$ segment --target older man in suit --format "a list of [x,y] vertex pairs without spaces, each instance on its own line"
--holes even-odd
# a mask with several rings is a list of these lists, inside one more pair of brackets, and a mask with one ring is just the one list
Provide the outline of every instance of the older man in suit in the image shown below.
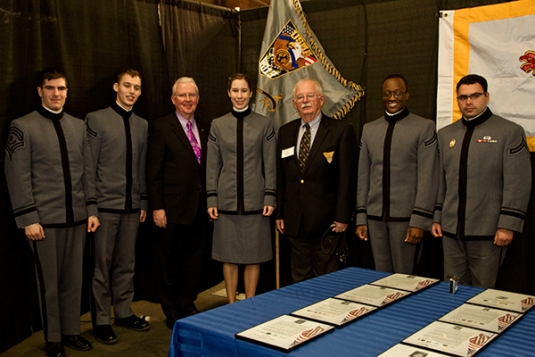
[[157,244],[160,270],[159,291],[162,309],[167,318],[167,326],[172,329],[177,319],[197,313],[194,303],[197,297],[201,276],[203,256],[208,225],[205,188],[206,141],[208,131],[194,115],[199,99],[198,87],[192,78],[182,77],[175,82],[171,99],[175,107],[175,112],[156,121],[149,137],[147,160],[147,181],[149,200],[149,207],[153,212],[154,224],[163,230],[162,236]]
[[[356,138],[353,128],[346,123],[326,116],[320,111],[325,101],[320,83],[310,79],[304,79],[295,84],[293,103],[301,117],[281,127],[279,131],[278,156],[278,206],[276,224],[279,231],[288,236],[291,250],[291,260],[292,280],[296,282],[338,270],[338,265],[335,253],[338,240],[336,233],[344,233],[351,220],[354,207],[356,187]],[[321,244],[323,233],[332,226],[334,240],[329,248]]]

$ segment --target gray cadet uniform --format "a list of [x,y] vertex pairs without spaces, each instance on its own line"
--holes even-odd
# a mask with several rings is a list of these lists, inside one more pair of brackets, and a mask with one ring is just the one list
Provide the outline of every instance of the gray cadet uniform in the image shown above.
[[[530,196],[531,184],[531,171],[530,156],[525,140],[524,130],[519,125],[495,115],[488,108],[478,117],[467,122],[464,118],[441,129],[438,133],[440,160],[440,182],[434,221],[441,224],[444,250],[444,274],[446,279],[456,276],[460,278],[462,283],[490,288],[495,285],[498,269],[507,249],[494,245],[494,238],[498,227],[522,233],[525,215]],[[458,252],[460,246],[464,246],[465,252]]]
[[401,112],[391,116],[387,115],[364,125],[362,134],[358,170],[357,201],[357,225],[368,225],[370,241],[374,258],[376,270],[412,274],[416,245],[403,242],[409,226],[427,230],[431,227],[438,183],[438,174],[437,139],[434,122],[411,113],[405,108]]
[[219,219],[215,221],[214,230],[212,256],[217,261],[240,264],[253,264],[269,261],[272,257],[270,217],[262,216],[263,206],[276,206],[276,136],[270,119],[248,110],[240,113],[234,111],[224,116],[213,120],[208,141],[207,168],[207,207],[218,207]]
[[43,227],[46,239],[28,241],[34,252],[45,340],[51,342],[61,342],[61,334],[78,335],[80,331],[80,313],[83,251],[85,241],[88,216],[97,216],[97,208],[95,195],[94,176],[91,165],[91,155],[86,135],[84,121],[73,117],[63,112],[56,114],[41,107],[37,110],[11,123],[5,158],[5,172],[17,227],[22,228],[37,223]]
[[130,307],[134,293],[133,281],[135,262],[135,248],[141,210],[147,210],[147,196],[145,176],[145,167],[147,147],[148,123],[130,111],[126,111],[115,102],[111,107],[87,114],[87,132],[93,160],[93,167],[96,177],[96,191],[101,225],[94,235],[94,251],[95,267],[92,281],[93,299],[93,324],[98,325],[110,325],[110,308],[113,303],[116,318],[125,318],[134,314]]

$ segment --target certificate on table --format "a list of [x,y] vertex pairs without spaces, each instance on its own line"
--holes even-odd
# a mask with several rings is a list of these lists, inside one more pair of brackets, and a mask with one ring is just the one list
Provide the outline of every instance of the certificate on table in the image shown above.
[[406,345],[401,344],[397,344],[388,350],[378,356],[379,357],[450,357],[447,355],[436,352],[434,352],[417,347]]
[[336,298],[358,302],[378,307],[384,306],[411,294],[410,292],[372,285],[364,285],[335,296]]
[[398,289],[414,292],[424,289],[440,281],[437,279],[429,278],[397,273],[396,273],[378,280],[371,283],[372,285],[376,285]]
[[328,332],[334,330],[333,326],[297,317],[287,315],[283,315],[279,317],[243,331],[236,334],[236,338],[246,340],[250,342],[257,343],[269,347],[284,351],[288,351],[297,347]]
[[488,289],[466,301],[469,303],[502,309],[518,312],[525,313],[535,305],[535,296],[503,291],[492,289]]
[[299,316],[334,325],[341,326],[354,320],[378,308],[362,304],[356,302],[331,298],[330,298],[308,306],[302,309],[290,313],[295,316]]
[[449,313],[440,318],[439,321],[447,322],[484,330],[496,333],[501,333],[519,318],[523,315],[522,314],[483,306],[467,304],[463,304]]
[[462,357],[474,355],[487,344],[493,340],[498,335],[493,333],[462,326],[436,321],[435,321],[409,337],[402,341],[405,343]]

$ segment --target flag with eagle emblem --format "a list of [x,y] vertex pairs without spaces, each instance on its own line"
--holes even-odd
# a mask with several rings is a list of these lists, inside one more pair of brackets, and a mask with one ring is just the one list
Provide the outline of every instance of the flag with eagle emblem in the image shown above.
[[326,115],[339,119],[345,116],[359,99],[364,95],[364,90],[358,85],[343,78],[326,55],[315,35],[310,28],[301,7],[299,0],[279,0],[271,1],[260,55],[258,80],[255,111],[271,118],[276,128],[298,117],[298,113],[295,109],[292,102],[294,85],[301,79],[310,78],[319,82],[323,88],[325,99],[323,111]]

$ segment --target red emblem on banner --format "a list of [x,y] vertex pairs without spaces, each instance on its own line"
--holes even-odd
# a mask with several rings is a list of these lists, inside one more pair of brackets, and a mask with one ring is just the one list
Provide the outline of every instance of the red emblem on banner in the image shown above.
[[300,69],[317,62],[317,58],[311,49],[305,38],[298,30],[290,19],[274,40],[271,46],[260,60],[259,67],[260,73],[268,78],[273,79],[296,70]]
[[524,63],[520,66],[520,67],[523,71],[527,73],[532,72],[532,75],[535,76],[535,51],[529,50],[524,54],[524,55],[519,57],[519,61]]

